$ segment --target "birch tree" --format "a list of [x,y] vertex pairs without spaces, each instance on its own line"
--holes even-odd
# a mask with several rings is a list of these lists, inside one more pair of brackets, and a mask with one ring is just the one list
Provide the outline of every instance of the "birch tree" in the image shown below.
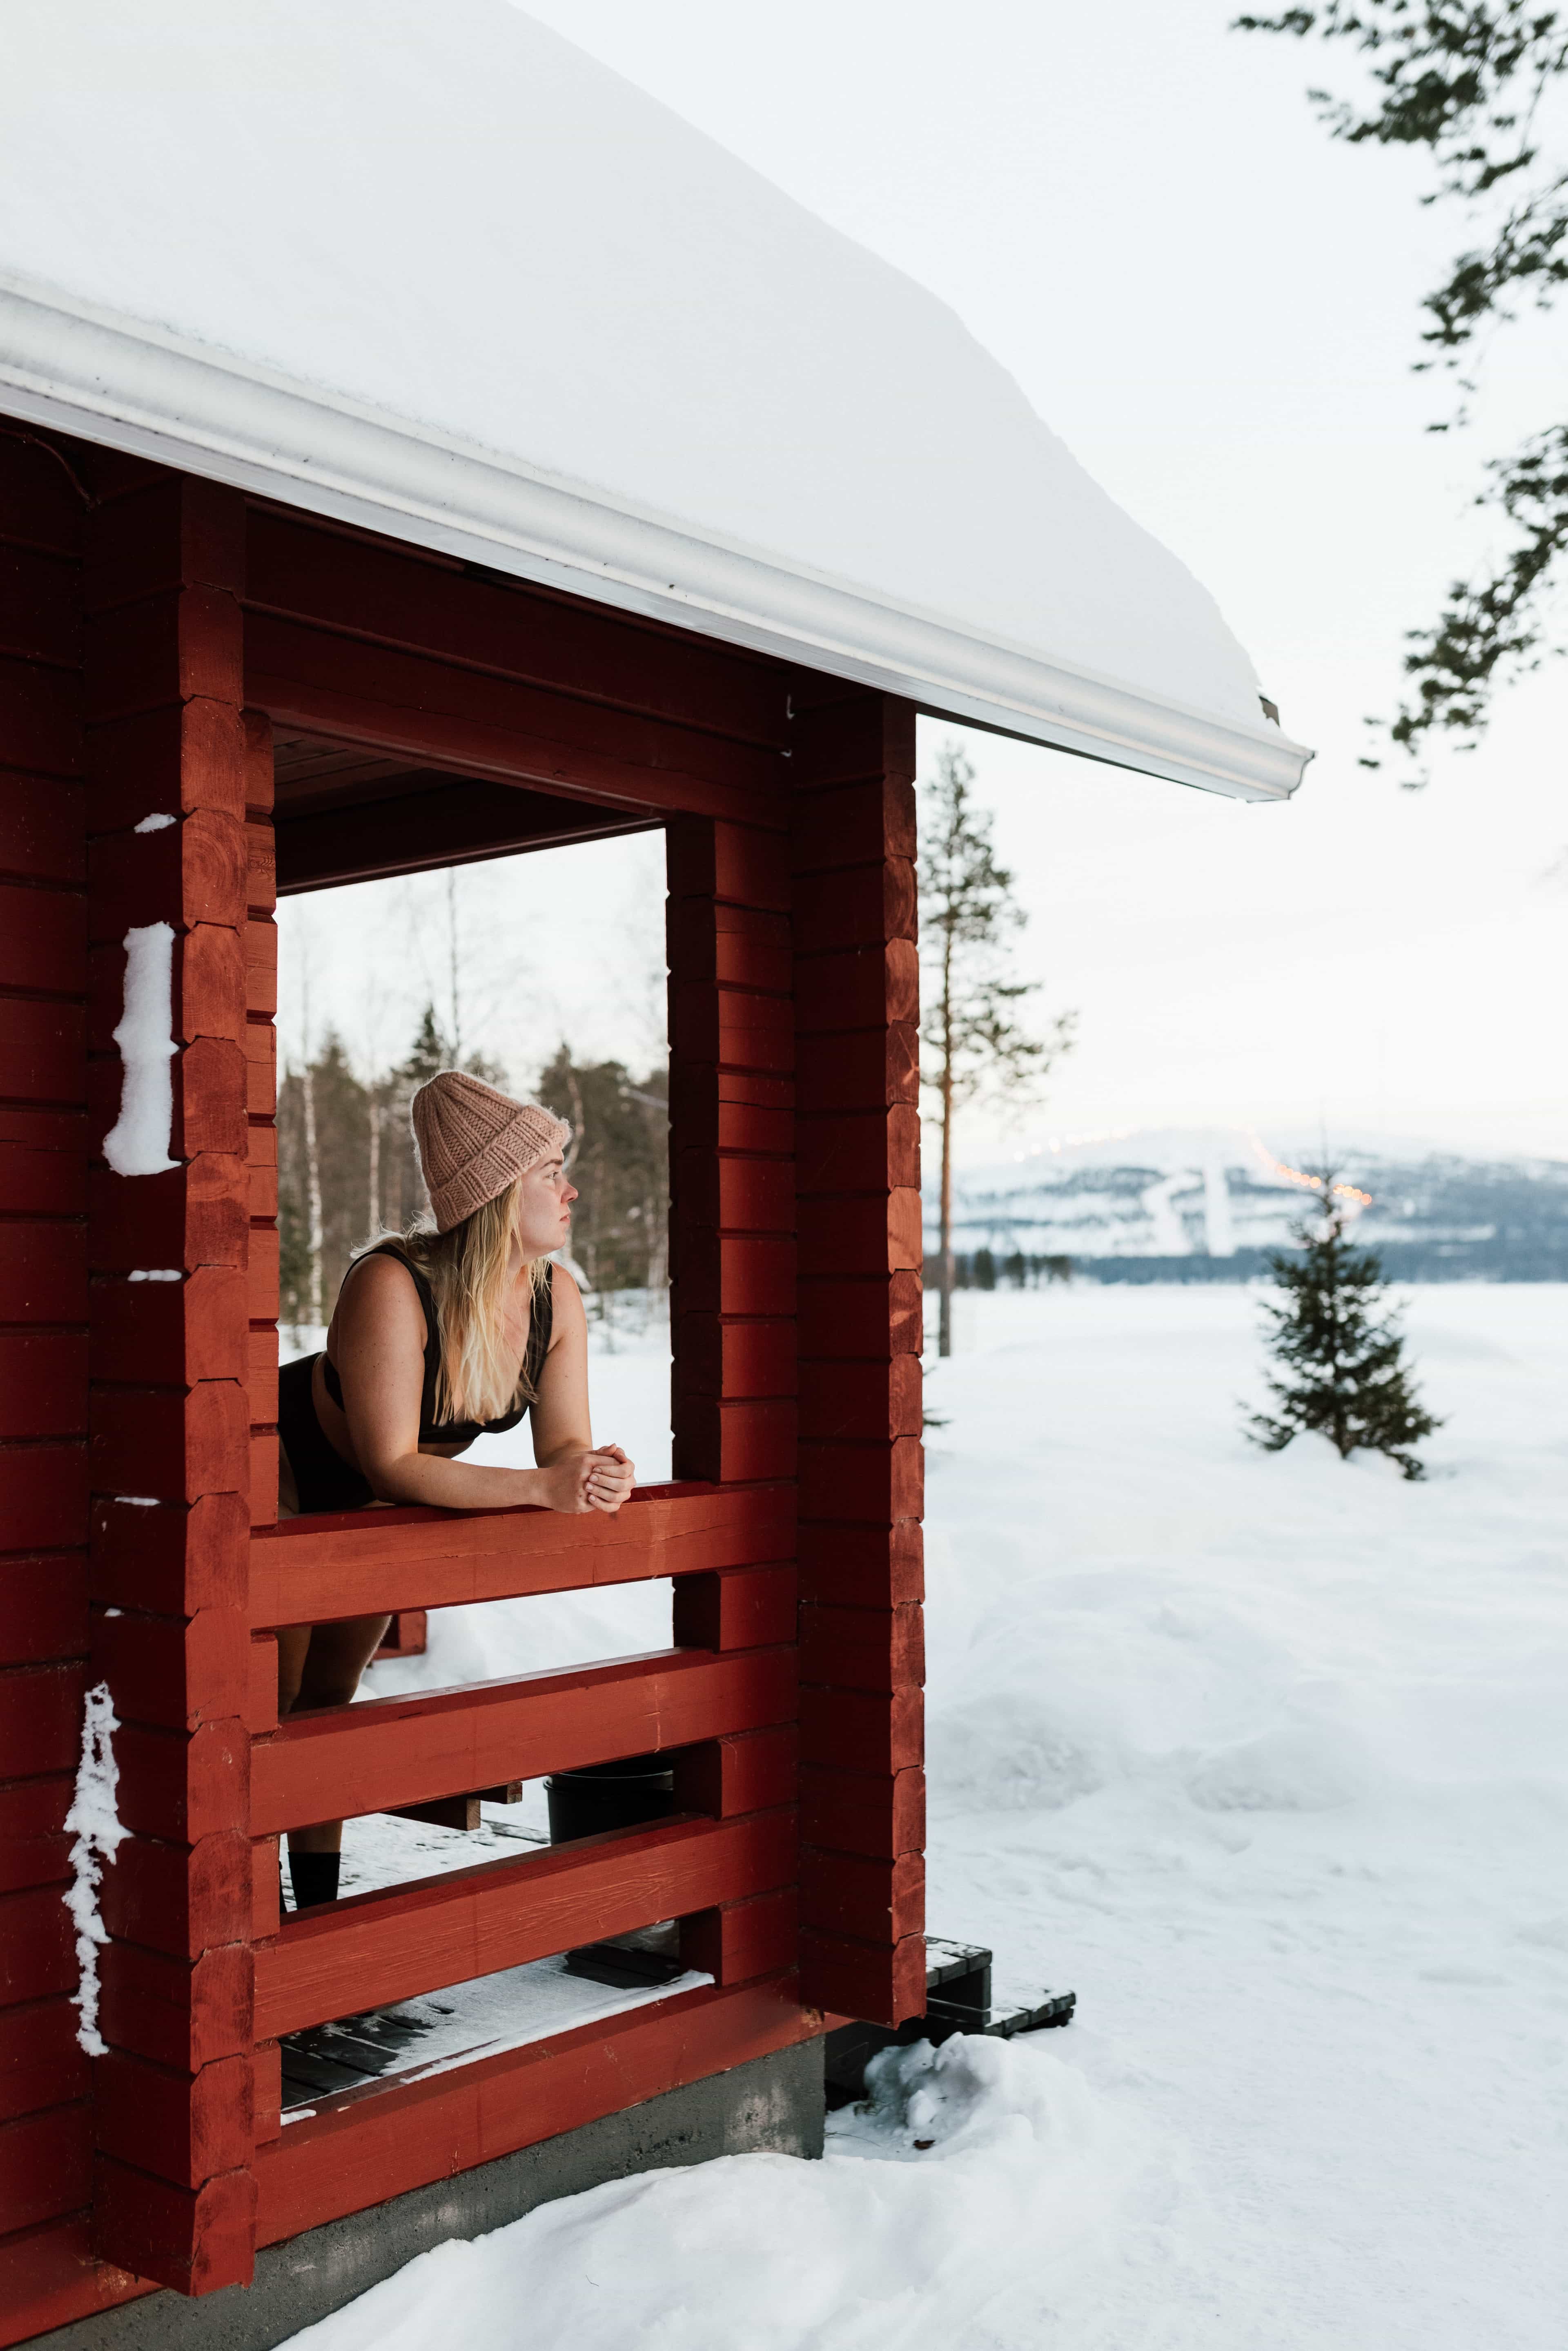
[[996,861],[991,816],[973,799],[974,769],[960,745],[950,741],[938,753],[935,779],[925,788],[919,848],[919,898],[923,988],[922,1084],[935,1102],[940,1136],[938,1354],[951,1354],[953,1151],[956,1119],[964,1108],[1003,1092],[1017,1104],[1033,1099],[1049,1070],[1071,1046],[1076,1015],[1060,1014],[1038,1032],[1021,1015],[1040,984],[1013,977],[1009,944],[1029,919],[1013,896],[1013,874]]

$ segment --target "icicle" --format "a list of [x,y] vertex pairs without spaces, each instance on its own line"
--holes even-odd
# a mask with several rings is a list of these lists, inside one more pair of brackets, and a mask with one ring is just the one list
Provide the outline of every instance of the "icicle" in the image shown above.
[[76,1834],[69,1855],[73,1876],[71,1886],[63,1897],[75,1926],[79,1987],[72,1998],[78,2010],[78,2039],[84,2051],[92,2055],[107,2053],[98,2025],[99,2000],[98,1948],[109,1939],[98,1907],[104,1865],[114,1861],[120,1844],[128,1833],[120,1821],[117,1809],[118,1771],[110,1735],[119,1728],[107,1682],[100,1682],[87,1693],[79,1763],[73,1801],[64,1826]]

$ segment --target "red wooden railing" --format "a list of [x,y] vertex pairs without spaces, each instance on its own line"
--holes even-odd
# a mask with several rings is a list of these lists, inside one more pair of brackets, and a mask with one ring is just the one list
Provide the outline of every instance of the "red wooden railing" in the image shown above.
[[[254,2136],[235,2160],[253,2165],[260,2200],[259,2242],[297,2231],[822,2029],[794,1991],[797,1876],[797,1606],[792,1485],[719,1486],[694,1482],[638,1491],[615,1519],[568,1520],[535,1510],[454,1515],[398,1510],[285,1522],[251,1538],[250,1808],[255,1859]],[[458,2066],[439,2077],[341,2094],[282,2130],[279,2039],[307,2027],[436,1991],[673,1917],[682,1921],[682,1956],[716,1980],[615,2021]],[[275,1625],[643,1580],[672,1578],[675,1647],[645,1656],[319,1710],[277,1722]],[[678,1813],[657,1824],[415,1881],[279,1919],[277,1853],[289,1828],[452,1797],[500,1782],[661,1750],[674,1757]]]

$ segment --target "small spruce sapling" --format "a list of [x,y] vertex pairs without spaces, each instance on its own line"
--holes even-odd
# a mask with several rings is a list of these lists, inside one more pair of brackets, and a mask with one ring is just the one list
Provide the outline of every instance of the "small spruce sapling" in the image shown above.
[[1398,1463],[1406,1479],[1420,1479],[1424,1467],[1412,1448],[1442,1424],[1422,1407],[1406,1364],[1396,1311],[1384,1303],[1387,1285],[1375,1252],[1354,1247],[1344,1237],[1353,1204],[1341,1199],[1326,1173],[1322,1178],[1322,1211],[1294,1228],[1301,1253],[1270,1252],[1270,1263],[1286,1302],[1265,1306],[1266,1340],[1281,1374],[1269,1379],[1275,1410],[1250,1416],[1248,1435],[1268,1451],[1281,1450],[1301,1432],[1320,1431],[1345,1458],[1357,1448],[1380,1451]]

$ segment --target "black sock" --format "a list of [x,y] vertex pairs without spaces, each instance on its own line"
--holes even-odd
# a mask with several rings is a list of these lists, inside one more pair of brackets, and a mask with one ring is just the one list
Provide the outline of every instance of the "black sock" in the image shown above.
[[338,1899],[340,1862],[340,1853],[289,1852],[289,1871],[296,1911]]

